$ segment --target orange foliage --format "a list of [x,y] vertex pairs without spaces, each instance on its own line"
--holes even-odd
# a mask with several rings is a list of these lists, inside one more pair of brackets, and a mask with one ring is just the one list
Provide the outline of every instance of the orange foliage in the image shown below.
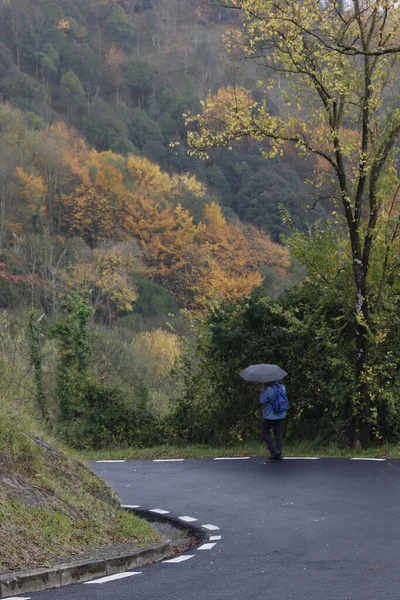
[[[20,232],[36,214],[53,235],[57,233],[80,237],[95,251],[89,261],[84,260],[75,268],[75,275],[82,285],[89,280],[92,288],[97,288],[101,297],[107,297],[113,306],[131,307],[134,300],[134,292],[128,289],[119,263],[120,255],[100,254],[103,243],[114,245],[119,242],[138,242],[150,275],[173,292],[180,304],[192,309],[201,309],[214,297],[233,299],[250,292],[263,282],[260,267],[268,265],[284,276],[289,263],[288,252],[256,228],[226,220],[218,203],[205,205],[203,222],[195,223],[189,211],[180,204],[181,198],[204,197],[206,193],[204,186],[189,174],[170,175],[145,158],[132,156],[126,158],[110,152],[100,152],[89,147],[77,133],[61,123],[56,123],[46,131],[35,133],[32,144],[32,173],[17,168],[15,175],[24,209],[24,219],[19,220]],[[111,48],[109,61],[119,60],[118,48]],[[221,104],[230,100],[224,96],[233,91],[220,91]],[[238,102],[249,102],[248,98],[240,96]],[[118,296],[118,285],[122,292]]]
[[126,239],[127,235],[125,230],[127,213],[126,212],[129,194],[124,185],[122,173],[114,166],[107,161],[99,160],[97,164],[97,171],[93,176],[93,181],[90,185],[83,183],[70,194],[64,197],[65,214],[64,221],[71,235],[81,235],[88,244],[93,248],[101,241],[107,240],[120,241]]
[[263,282],[259,267],[268,265],[275,269],[283,276],[289,264],[288,252],[254,227],[226,221],[220,206],[214,203],[205,206],[205,222],[195,224],[189,212],[176,202],[182,186],[199,195],[204,194],[203,188],[195,179],[188,176],[170,176],[145,158],[129,157],[126,162],[126,170],[131,178],[133,191],[127,189],[122,173],[116,165],[117,157],[111,153],[99,153],[91,151],[87,159],[91,168],[95,167],[96,173],[90,186],[83,183],[64,200],[70,233],[81,235],[92,248],[101,241],[108,240],[118,241],[131,238],[138,239],[149,269],[149,274],[172,291],[182,305],[195,309],[203,308],[209,300],[215,297],[234,299],[249,293]]

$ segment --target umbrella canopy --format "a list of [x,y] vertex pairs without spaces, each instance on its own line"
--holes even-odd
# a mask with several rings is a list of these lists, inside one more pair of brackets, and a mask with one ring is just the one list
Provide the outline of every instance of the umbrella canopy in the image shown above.
[[259,364],[257,365],[252,365],[242,371],[240,375],[245,381],[252,382],[258,382],[265,383],[279,381],[284,378],[288,373],[276,365],[266,364]]

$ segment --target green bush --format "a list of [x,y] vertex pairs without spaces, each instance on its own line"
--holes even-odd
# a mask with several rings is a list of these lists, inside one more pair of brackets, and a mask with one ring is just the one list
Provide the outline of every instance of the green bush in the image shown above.
[[135,395],[127,390],[102,384],[93,378],[86,378],[81,379],[78,389],[79,401],[75,403],[76,408],[74,416],[62,429],[63,436],[67,443],[75,448],[86,449],[98,449],[130,445],[135,446],[152,445],[160,442],[159,426],[147,407],[147,399],[145,389],[143,395]]
[[[287,434],[292,439],[316,439],[322,442],[334,441],[343,445],[351,444],[354,394],[353,365],[355,324],[352,317],[351,304],[353,300],[352,287],[348,282],[348,273],[344,268],[333,286],[327,289],[315,282],[306,282],[286,291],[276,302],[255,294],[236,303],[223,303],[214,309],[205,321],[197,326],[196,334],[187,349],[176,376],[183,380],[183,392],[175,401],[175,407],[169,418],[169,426],[176,441],[199,443],[226,444],[258,438],[261,415],[258,405],[260,389],[259,385],[243,382],[239,376],[241,370],[251,364],[262,363],[278,364],[290,374],[285,380],[291,405],[287,420]],[[370,382],[373,398],[371,425],[373,440],[393,441],[398,439],[400,432],[398,416],[400,410],[398,369],[400,357],[397,341],[400,331],[398,301],[391,304],[385,312],[389,333],[371,350]]]
[[135,305],[135,312],[146,317],[153,317],[161,315],[166,316],[171,313],[173,314],[177,314],[179,309],[173,295],[165,288],[151,280],[141,275],[136,275],[134,278],[134,284],[138,294],[138,299]]

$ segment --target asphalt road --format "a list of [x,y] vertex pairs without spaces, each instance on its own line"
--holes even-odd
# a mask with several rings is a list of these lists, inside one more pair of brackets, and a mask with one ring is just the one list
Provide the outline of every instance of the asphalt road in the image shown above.
[[82,584],[60,589],[25,595],[33,600],[181,600],[270,599],[277,600],[398,600],[400,596],[400,461],[371,462],[344,460],[287,460],[278,464],[266,464],[264,459],[233,460],[231,461],[199,460],[179,462],[135,461],[93,465],[94,470],[108,481],[119,494],[122,503],[167,510],[175,517],[188,516],[198,519],[198,525],[211,524],[220,528],[208,533],[221,537],[210,550],[191,549],[187,554],[194,557],[177,564],[161,563],[138,569],[139,575],[101,584]]

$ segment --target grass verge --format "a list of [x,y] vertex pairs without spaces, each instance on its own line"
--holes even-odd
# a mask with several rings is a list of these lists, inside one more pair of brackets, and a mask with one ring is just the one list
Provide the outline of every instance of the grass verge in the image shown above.
[[98,551],[107,547],[125,545],[136,547],[145,546],[160,540],[160,536],[147,523],[131,513],[121,510],[118,502],[109,488],[85,467],[69,459],[61,453],[47,455],[45,450],[33,450],[29,455],[21,456],[0,455],[0,572],[7,572],[26,568],[47,567],[70,558],[94,557]]
[[39,567],[48,567],[65,560],[96,556],[100,552],[111,547],[142,547],[161,540],[160,536],[150,525],[133,514],[121,509],[117,499],[109,487],[92,473],[87,467],[35,436],[38,428],[35,422],[26,412],[14,410],[13,404],[0,396],[0,436],[0,573]]
[[[82,460],[93,461],[111,459],[149,459],[172,458],[198,459],[205,458],[249,456],[266,456],[268,452],[264,443],[245,443],[228,447],[212,447],[205,445],[191,445],[181,446],[165,445],[149,448],[124,448],[96,451],[79,452],[79,456]],[[284,445],[284,455],[289,456],[315,456],[331,458],[359,457],[400,458],[400,445],[383,445],[379,447],[356,451],[339,447],[335,445],[319,445],[314,442],[303,442]]]

